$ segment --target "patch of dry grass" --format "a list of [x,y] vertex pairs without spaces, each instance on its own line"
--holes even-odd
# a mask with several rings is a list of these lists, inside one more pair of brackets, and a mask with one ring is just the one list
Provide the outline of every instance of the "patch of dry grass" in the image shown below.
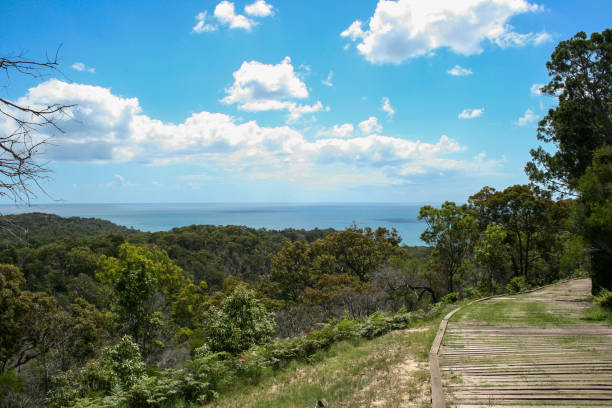
[[296,363],[281,371],[268,375],[255,385],[237,386],[209,406],[218,408],[239,407],[261,408],[266,407],[290,408],[295,407],[312,408],[318,399],[325,398],[329,403],[330,408],[385,407],[413,407],[430,406],[430,397],[428,352],[436,333],[439,322],[435,321],[419,328],[393,332],[374,340],[354,343],[344,342],[334,345],[331,349],[316,356],[311,364]]

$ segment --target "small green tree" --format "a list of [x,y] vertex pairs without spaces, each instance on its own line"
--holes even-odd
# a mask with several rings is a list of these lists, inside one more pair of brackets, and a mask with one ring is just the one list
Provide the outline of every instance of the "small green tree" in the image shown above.
[[181,269],[172,262],[166,252],[155,247],[151,248],[136,246],[125,243],[120,246],[118,258],[102,256],[100,262],[100,269],[96,276],[104,285],[110,297],[111,309],[119,326],[120,333],[129,334],[140,347],[142,353],[146,356],[152,352],[157,341],[157,337],[164,324],[164,312],[171,311],[171,306],[190,282],[183,274]]
[[477,243],[475,248],[476,260],[486,268],[489,293],[493,293],[494,276],[501,273],[505,267],[508,259],[508,248],[505,242],[507,234],[501,225],[494,223],[487,226],[480,239]]
[[593,287],[593,293],[597,293],[603,288],[612,290],[612,163],[612,147],[604,146],[595,152],[592,164],[580,179],[578,186],[580,197],[574,210],[572,224],[576,232],[580,233],[591,246],[591,272]]
[[429,206],[421,207],[418,219],[426,222],[427,228],[421,235],[421,240],[434,247],[432,254],[443,266],[447,278],[448,292],[454,292],[454,278],[473,248],[474,244],[478,237],[478,229],[476,219],[470,215],[466,206],[458,206],[453,202],[446,201],[439,209]]
[[239,353],[255,345],[264,343],[270,339],[275,330],[275,323],[273,314],[268,312],[265,307],[257,298],[254,292],[241,284],[222,302],[220,308],[211,307],[208,316],[204,322],[203,328],[207,338],[207,344],[211,352],[219,352],[224,351],[232,353]]

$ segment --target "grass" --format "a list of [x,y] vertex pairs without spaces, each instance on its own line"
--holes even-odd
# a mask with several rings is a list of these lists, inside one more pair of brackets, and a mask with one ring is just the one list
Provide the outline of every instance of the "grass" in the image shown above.
[[366,340],[337,343],[327,350],[316,354],[308,363],[296,362],[281,370],[267,372],[250,384],[241,383],[224,390],[218,399],[207,406],[218,408],[240,407],[251,408],[274,408],[313,407],[318,399],[325,398],[331,408],[365,407],[410,407],[430,406],[428,355],[440,321],[445,312],[435,321],[424,323],[418,328],[396,331],[370,341]]
[[599,305],[595,305],[591,307],[586,309],[585,309],[583,313],[583,317],[585,320],[592,321],[605,322],[610,325],[612,325],[612,308]]
[[490,326],[498,325],[546,327],[571,324],[576,323],[576,319],[564,315],[552,313],[548,305],[544,302],[532,301],[518,301],[516,298],[511,300],[494,300],[486,302],[477,303],[459,312],[456,318],[458,320],[467,320],[479,322],[481,325]]

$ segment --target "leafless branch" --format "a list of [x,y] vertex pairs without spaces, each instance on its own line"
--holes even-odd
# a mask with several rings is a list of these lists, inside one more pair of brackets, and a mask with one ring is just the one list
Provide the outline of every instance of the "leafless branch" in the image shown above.
[[[58,120],[65,116],[69,116],[70,110],[74,105],[53,104],[48,106],[28,106],[0,97],[0,120],[4,116],[6,126],[0,130],[0,197],[9,197],[16,202],[21,202],[29,204],[31,198],[36,198],[36,192],[41,191],[46,194],[44,188],[40,185],[40,181],[47,179],[50,170],[46,165],[39,162],[38,157],[41,150],[48,142],[47,129],[63,133],[62,129],[58,124]],[[13,72],[39,78],[55,72],[60,73],[58,56],[61,45],[57,50],[53,59],[48,57],[43,61],[34,61],[20,55],[16,57],[0,56],[0,70],[9,78]]]

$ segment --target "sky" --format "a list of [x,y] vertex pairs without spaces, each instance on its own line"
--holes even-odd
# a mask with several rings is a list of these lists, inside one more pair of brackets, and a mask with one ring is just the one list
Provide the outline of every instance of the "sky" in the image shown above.
[[[51,138],[37,158],[54,172],[43,185],[48,195],[39,193],[33,204],[58,200],[65,203],[196,202],[418,202],[463,201],[486,185],[499,189],[528,181],[523,171],[530,149],[537,146],[536,125],[556,100],[539,92],[539,87],[550,80],[545,65],[557,43],[583,30],[589,34],[609,27],[612,5],[609,0],[557,1],[499,0],[386,0],[374,1],[348,0],[146,1],[91,1],[87,2],[4,0],[0,2],[0,56],[23,55],[35,61],[59,51],[60,71],[39,79],[16,74],[1,79],[0,97],[25,105],[75,104],[67,117],[57,118],[63,134],[49,129],[38,136]],[[10,122],[0,118],[0,132],[10,132]]]

